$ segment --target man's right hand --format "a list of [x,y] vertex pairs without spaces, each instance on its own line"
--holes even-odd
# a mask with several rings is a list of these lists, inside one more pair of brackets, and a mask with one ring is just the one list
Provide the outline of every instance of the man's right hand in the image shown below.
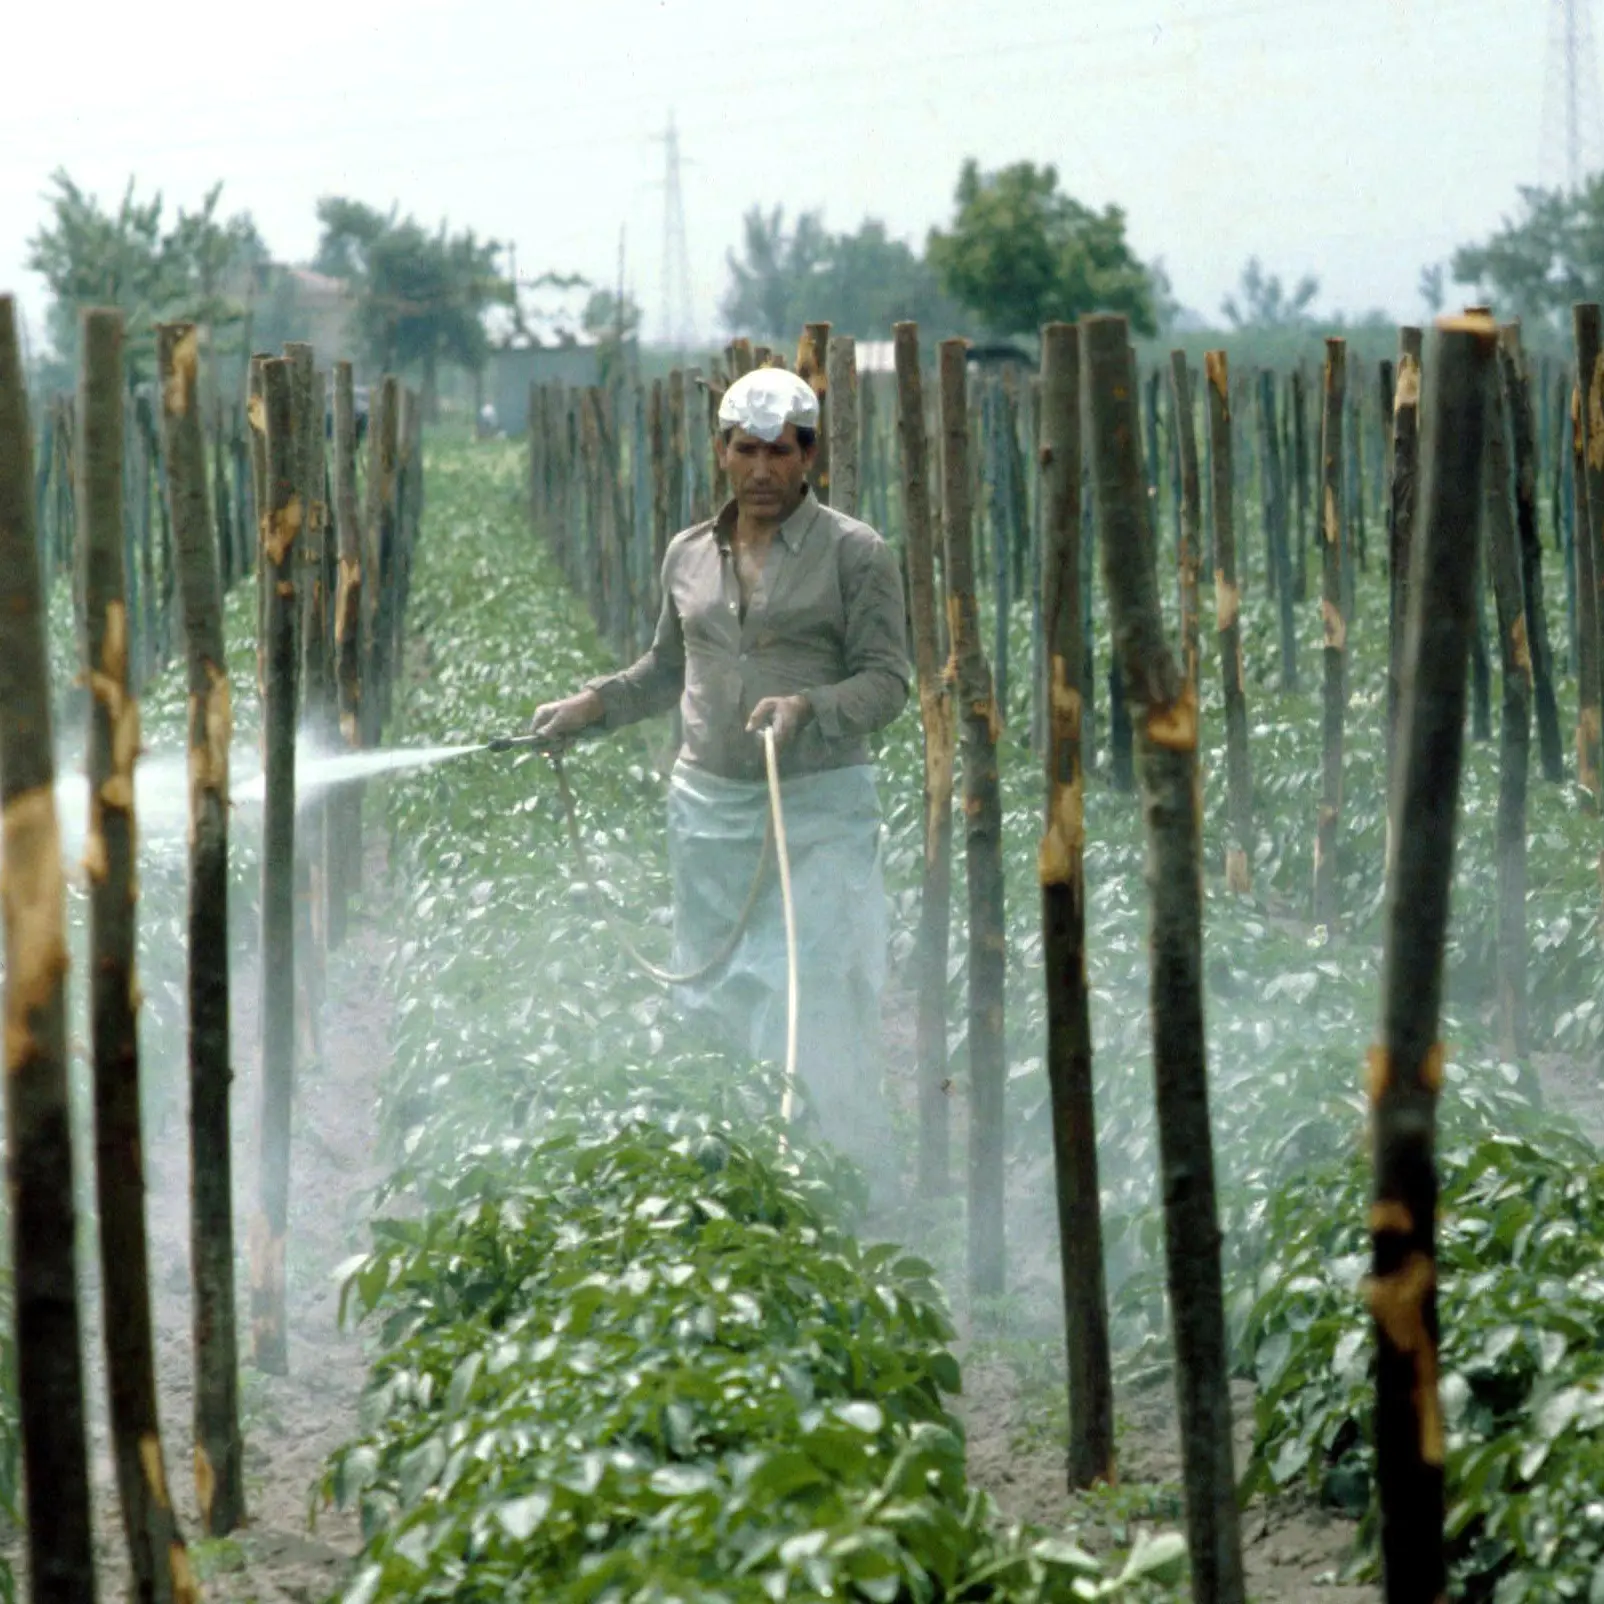
[[596,691],[588,689],[575,695],[538,706],[530,724],[530,735],[555,740],[568,738],[601,721],[604,716],[603,702]]

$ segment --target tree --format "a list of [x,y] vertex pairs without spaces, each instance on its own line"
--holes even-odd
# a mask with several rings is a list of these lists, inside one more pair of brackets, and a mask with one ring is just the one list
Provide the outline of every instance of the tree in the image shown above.
[[1241,271],[1238,295],[1227,296],[1222,303],[1221,311],[1235,330],[1296,330],[1312,328],[1316,321],[1310,310],[1321,286],[1318,278],[1311,274],[1303,275],[1289,295],[1279,275],[1265,273],[1259,257],[1252,256]]
[[624,379],[626,348],[637,336],[643,317],[641,309],[631,296],[606,289],[595,289],[588,297],[581,316],[581,326],[585,333],[597,342],[599,377],[603,386],[609,388]]
[[794,229],[787,233],[783,206],[766,213],[759,207],[752,207],[743,218],[744,262],[732,250],[726,254],[732,282],[721,309],[729,327],[773,340],[788,338],[817,309],[810,305],[807,290],[826,253],[827,239],[819,212],[803,212]]
[[399,217],[395,206],[387,213],[343,197],[323,197],[316,206],[322,230],[314,268],[348,283],[356,297],[356,329],[372,360],[386,371],[421,370],[425,416],[435,415],[439,363],[450,362],[479,377],[491,352],[484,316],[493,307],[513,304],[513,286],[498,272],[499,241],[479,239],[472,229],[452,236],[443,222],[432,234],[410,216]]
[[1435,263],[1421,268],[1418,283],[1418,291],[1422,301],[1433,318],[1440,314],[1446,301],[1445,268],[1442,263]]
[[866,217],[854,233],[830,234],[818,211],[802,213],[788,232],[782,207],[766,212],[754,206],[743,221],[743,256],[728,252],[731,285],[721,309],[731,329],[779,343],[792,338],[804,322],[829,320],[837,332],[883,340],[897,321],[913,321],[937,335],[953,331],[961,320],[961,309],[943,293],[932,269],[906,242],[891,237],[882,221]]
[[956,215],[950,231],[931,230],[926,253],[943,289],[981,317],[999,335],[1032,333],[1049,321],[1073,321],[1094,310],[1126,314],[1137,333],[1156,333],[1153,281],[1126,242],[1124,210],[1112,204],[1097,212],[1059,190],[1057,169],[1023,161],[984,175],[972,157],[964,163],[955,193]]
[[1500,312],[1550,324],[1568,316],[1572,303],[1604,300],[1604,172],[1590,177],[1583,188],[1573,193],[1529,187],[1520,188],[1521,216],[1502,219],[1499,229],[1484,242],[1462,246],[1454,252],[1450,268],[1456,282],[1475,287],[1476,299],[1499,307]]
[[153,373],[156,323],[187,320],[215,328],[242,324],[245,312],[235,294],[250,273],[267,262],[268,252],[248,212],[223,219],[219,214],[222,184],[212,186],[195,212],[180,209],[170,229],[163,226],[164,201],[159,192],[147,200],[137,200],[132,177],[115,211],[108,211],[60,168],[52,176],[48,220],[29,241],[28,266],[44,278],[51,294],[47,328],[61,367],[70,375],[77,363],[79,309],[88,306],[114,307],[123,311],[127,336],[124,356],[132,374]]

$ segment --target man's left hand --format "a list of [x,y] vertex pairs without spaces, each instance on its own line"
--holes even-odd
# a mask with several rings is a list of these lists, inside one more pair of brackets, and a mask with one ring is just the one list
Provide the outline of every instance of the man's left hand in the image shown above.
[[806,695],[765,697],[753,709],[747,725],[748,733],[760,733],[765,727],[772,728],[777,749],[784,750],[812,718],[812,707]]

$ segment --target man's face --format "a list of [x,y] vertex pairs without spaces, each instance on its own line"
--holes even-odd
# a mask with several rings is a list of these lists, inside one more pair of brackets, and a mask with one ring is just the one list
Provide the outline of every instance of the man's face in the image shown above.
[[762,519],[778,519],[789,515],[801,499],[809,469],[816,453],[816,445],[804,449],[798,441],[795,426],[788,423],[777,440],[769,443],[737,428],[727,443],[720,437],[717,443],[719,461],[728,478],[733,496],[742,511]]

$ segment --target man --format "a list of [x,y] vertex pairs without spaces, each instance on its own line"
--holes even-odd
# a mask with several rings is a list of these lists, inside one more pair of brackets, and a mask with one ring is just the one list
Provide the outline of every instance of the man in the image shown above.
[[[884,976],[886,925],[878,803],[866,737],[892,721],[905,703],[909,682],[901,583],[895,557],[874,529],[821,505],[807,483],[817,446],[818,401],[808,384],[782,369],[760,369],[734,382],[721,400],[716,451],[733,496],[716,518],[684,530],[669,544],[662,567],[662,609],[651,648],[635,664],[535,713],[534,733],[562,737],[596,725],[611,730],[680,705],[684,742],[672,773],[667,814],[675,906],[675,970],[692,971],[718,952],[737,922],[759,862],[769,813],[762,730],[772,728],[779,757],[799,948],[798,1088],[832,1143],[883,1171],[890,1151],[878,1053],[879,998]],[[784,1059],[787,1009],[786,947],[777,877],[771,869],[735,953],[706,980],[681,989],[680,1004],[735,1050],[778,1062]]]

